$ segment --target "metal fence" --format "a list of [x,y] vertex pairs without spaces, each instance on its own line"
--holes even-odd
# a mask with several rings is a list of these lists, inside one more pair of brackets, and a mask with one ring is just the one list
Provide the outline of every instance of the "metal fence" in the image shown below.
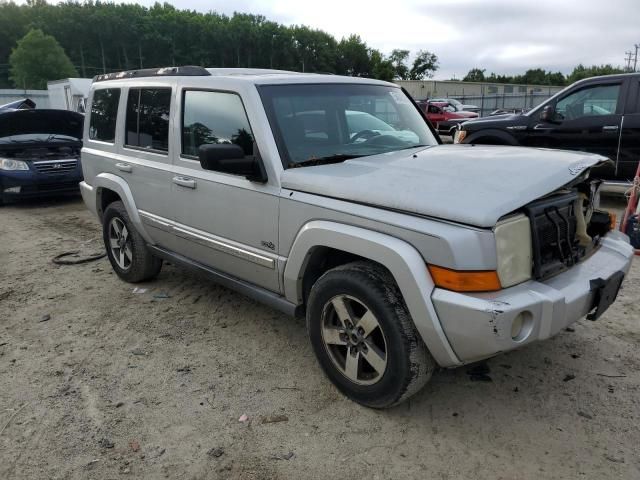
[[502,110],[519,112],[529,110],[539,105],[552,96],[548,93],[536,93],[490,95],[471,95],[451,97],[456,99],[464,104],[475,105],[479,107],[481,116],[486,116],[497,110]]

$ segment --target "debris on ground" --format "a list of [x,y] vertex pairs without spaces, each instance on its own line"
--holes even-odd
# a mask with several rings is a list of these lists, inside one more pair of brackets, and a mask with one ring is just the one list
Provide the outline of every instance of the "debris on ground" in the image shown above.
[[191,366],[187,365],[182,367],[177,368],[177,370],[175,371],[182,373],[190,373],[191,371]]
[[608,454],[604,454],[604,458],[612,462],[617,463],[625,463],[625,462],[624,458],[616,457],[612,456]]
[[587,413],[582,411],[578,411],[577,414],[577,415],[587,419],[593,419],[593,416]]
[[243,423],[248,421],[249,418],[248,417],[246,414],[244,414],[239,417],[238,421]]
[[279,414],[274,414],[276,415],[271,415],[265,416],[261,418],[261,423],[264,424],[276,423],[283,422],[287,422],[289,419],[287,415]]
[[40,317],[39,322],[40,323],[48,321],[51,319],[51,315],[49,314],[45,314]]
[[570,332],[571,333],[575,332],[575,329],[572,327],[566,327],[565,330],[566,332]]
[[110,449],[114,448],[115,444],[110,440],[107,438],[102,438],[98,443],[100,447],[108,449]]
[[275,454],[271,456],[272,459],[277,460],[288,460],[292,459],[295,455],[294,452],[290,451],[290,452],[283,454]]
[[153,295],[154,299],[167,299],[172,297],[166,293],[159,293]]
[[135,287],[134,289],[133,287],[132,293],[137,294],[143,294],[147,292],[147,288]]
[[218,458],[222,456],[225,453],[223,448],[217,447],[215,448],[211,448],[207,453],[207,455],[214,458]]
[[576,378],[574,374],[566,374],[564,378],[563,377],[563,382],[567,382],[572,380]]

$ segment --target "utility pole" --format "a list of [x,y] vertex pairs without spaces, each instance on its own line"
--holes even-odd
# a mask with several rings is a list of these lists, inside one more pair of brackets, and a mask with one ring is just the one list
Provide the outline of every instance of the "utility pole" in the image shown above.
[[635,49],[634,62],[633,71],[636,72],[637,63],[638,59],[638,51],[640,47],[639,43],[634,45]]
[[631,60],[633,56],[633,53],[630,51],[626,51],[625,53],[626,71],[629,72],[631,71]]

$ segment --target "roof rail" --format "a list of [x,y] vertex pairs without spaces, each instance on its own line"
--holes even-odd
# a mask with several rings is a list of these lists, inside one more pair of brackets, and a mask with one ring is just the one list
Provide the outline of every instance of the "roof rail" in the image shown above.
[[171,67],[153,68],[133,70],[96,75],[93,79],[93,82],[97,82],[111,80],[148,77],[169,76],[210,76],[211,74],[204,68],[200,66],[181,66],[177,67]]

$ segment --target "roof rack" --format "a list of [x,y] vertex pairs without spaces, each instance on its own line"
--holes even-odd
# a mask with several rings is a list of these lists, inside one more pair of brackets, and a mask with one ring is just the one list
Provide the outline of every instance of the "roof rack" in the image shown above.
[[211,74],[204,68],[200,66],[181,66],[177,67],[171,67],[153,68],[133,70],[109,73],[95,76],[92,82],[97,82],[111,80],[148,77],[169,76],[210,76]]

